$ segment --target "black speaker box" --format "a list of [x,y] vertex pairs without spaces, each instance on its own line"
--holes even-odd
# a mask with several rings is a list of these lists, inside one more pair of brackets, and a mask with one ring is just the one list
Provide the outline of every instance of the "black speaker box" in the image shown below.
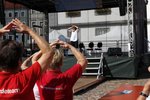
[[126,2],[128,1],[124,0],[118,0],[119,9],[120,15],[121,16],[127,15],[126,14],[127,10],[126,5],[127,7],[127,3]]
[[4,6],[4,1],[2,0],[0,0],[0,22],[3,26],[4,25],[6,24],[5,20],[5,16],[4,9],[5,11]]
[[107,54],[109,55],[107,56],[117,56],[115,55],[120,56],[122,55],[122,51],[121,48],[108,48]]

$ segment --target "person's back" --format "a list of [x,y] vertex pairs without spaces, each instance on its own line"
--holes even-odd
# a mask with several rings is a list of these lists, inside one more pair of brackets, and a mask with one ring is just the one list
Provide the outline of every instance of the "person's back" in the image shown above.
[[[87,62],[84,56],[76,49],[72,46],[66,43],[65,46],[67,46],[67,48],[71,49],[71,50],[77,59],[78,63],[73,65],[71,68],[64,72],[61,72],[61,68],[63,61],[63,54],[60,50],[56,49],[55,52],[52,62],[50,63],[50,67],[48,69],[38,80],[36,84],[37,84],[39,91],[40,96],[40,100],[73,100],[73,87],[75,83],[79,78],[82,74],[82,73],[86,66]],[[38,91],[34,91],[35,95],[39,92]]]
[[[39,76],[40,78],[40,65],[37,63],[35,63],[31,68],[26,70],[27,71],[16,73],[6,72],[2,72],[1,70],[0,75],[0,89],[1,87],[0,92],[0,99],[5,99],[5,100],[9,99],[14,100],[20,100],[18,99],[24,100],[26,99],[30,100],[34,100],[33,90],[32,92],[32,90],[35,83],[38,78]],[[37,67],[39,68],[36,68]]]
[[[1,67],[0,74],[0,98],[2,99],[6,98],[5,99],[9,98],[17,99],[25,96],[25,97],[27,96],[30,100],[34,100],[33,95],[33,93],[30,88],[33,88],[35,82],[30,82],[25,79],[27,79],[31,81],[32,80],[37,80],[38,77],[34,77],[33,78],[34,74],[40,74],[40,72],[35,73],[30,70],[29,69],[24,72],[19,71],[20,69],[18,61],[21,61],[22,49],[22,45],[17,42],[13,40],[5,40],[0,43],[0,69]],[[28,92],[24,92],[25,88]],[[30,76],[31,80],[27,77],[29,77]],[[33,74],[28,74],[28,73],[32,73]],[[29,98],[28,96],[29,94],[30,96]],[[36,65],[38,64],[33,64]],[[32,66],[31,68],[33,68]]]
[[82,69],[80,65],[79,64],[75,64],[74,66],[65,72],[62,73],[60,70],[50,70],[45,72],[42,76],[37,82],[37,84],[40,89],[39,88],[40,98],[41,96],[40,100],[50,100],[48,99],[53,100],[73,100],[73,92],[72,90],[75,83],[82,74]]

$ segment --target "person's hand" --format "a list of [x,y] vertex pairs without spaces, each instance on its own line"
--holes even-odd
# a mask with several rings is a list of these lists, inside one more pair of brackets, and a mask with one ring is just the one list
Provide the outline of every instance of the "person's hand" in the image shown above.
[[32,55],[25,60],[24,61],[21,66],[21,70],[26,70],[24,69],[28,68],[30,62],[32,57],[34,56]]
[[24,24],[19,20],[16,18],[14,19],[13,19],[12,23],[13,21],[13,23],[16,27],[15,28],[17,32],[28,33],[28,30],[29,32],[30,28]]
[[60,40],[57,40],[55,41],[51,43],[50,42],[50,47],[55,48],[56,48],[57,45],[61,46],[60,47],[68,49],[69,48],[69,44],[65,42]]
[[56,46],[57,43],[58,45],[59,40],[57,40],[53,41],[51,44],[50,42],[50,47],[55,48]]
[[61,47],[68,49],[69,48],[69,44],[63,41],[58,41],[58,43],[59,43]]
[[41,57],[42,53],[41,51],[34,53],[32,57],[32,65],[34,63]]
[[2,28],[0,30],[0,36],[4,34],[5,33],[10,32],[11,27],[12,29],[13,24],[14,23],[10,22]]
[[73,24],[72,27],[76,27],[77,26]]
[[148,70],[150,73],[150,67],[149,65]]
[[78,26],[74,25],[72,25],[72,28],[77,28],[78,30]]

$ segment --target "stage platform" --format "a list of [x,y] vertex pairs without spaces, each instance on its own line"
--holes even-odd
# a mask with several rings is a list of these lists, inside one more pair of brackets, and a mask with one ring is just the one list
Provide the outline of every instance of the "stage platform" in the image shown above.
[[[150,57],[148,54],[147,56],[135,57],[121,56],[110,56],[104,55],[106,61],[108,66],[108,68],[104,68],[104,76],[100,76],[99,80],[98,78],[97,80],[95,75],[94,77],[89,76],[85,76],[80,78],[76,83],[73,89],[74,89],[74,94],[79,92],[80,91],[87,89],[87,88],[92,86],[96,84],[98,84],[109,78],[122,78],[129,79],[138,78],[147,73],[149,74],[147,70],[147,68],[150,63]],[[73,56],[67,56],[66,58],[65,56],[64,64],[62,68],[63,72],[64,71],[68,69],[74,64],[76,63],[75,57]],[[97,57],[95,56],[89,56],[92,57]],[[148,76],[150,75],[145,75]]]
[[86,76],[82,76],[75,84],[73,88],[74,94],[86,89],[94,85],[98,84],[102,82],[106,79],[105,77],[101,77],[98,79],[95,78],[97,77]]

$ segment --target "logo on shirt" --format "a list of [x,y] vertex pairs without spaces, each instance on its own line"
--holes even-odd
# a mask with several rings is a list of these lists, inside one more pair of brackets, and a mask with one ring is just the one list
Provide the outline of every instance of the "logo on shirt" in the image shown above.
[[17,88],[18,89],[6,89],[2,88],[4,89],[0,89],[0,94],[12,94],[17,93],[21,90]]
[[43,89],[50,90],[63,90],[63,88],[59,88],[47,87],[41,85],[39,86]]

